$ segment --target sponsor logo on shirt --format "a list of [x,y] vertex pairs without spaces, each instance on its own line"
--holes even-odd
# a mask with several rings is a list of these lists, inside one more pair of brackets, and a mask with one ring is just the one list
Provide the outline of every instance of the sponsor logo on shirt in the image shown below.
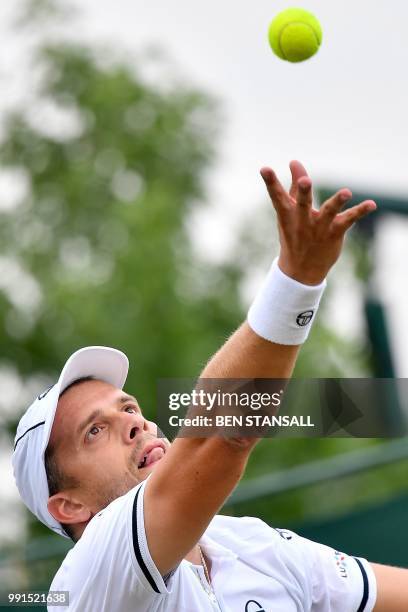
[[275,529],[281,537],[287,541],[289,541],[293,538],[292,534],[288,531],[284,529]]
[[245,612],[266,612],[262,606],[255,600],[250,600],[246,603],[245,608]]
[[347,567],[347,563],[346,558],[344,554],[338,551],[335,551],[335,561],[339,571],[341,577],[346,578],[348,578]]

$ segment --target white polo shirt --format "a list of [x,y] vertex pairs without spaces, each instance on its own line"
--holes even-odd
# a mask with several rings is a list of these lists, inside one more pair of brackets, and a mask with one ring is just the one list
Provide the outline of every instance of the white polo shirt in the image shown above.
[[366,612],[373,610],[376,598],[376,584],[373,572],[366,560],[351,557],[327,547],[305,539],[288,530],[275,530],[259,519],[215,516],[199,543],[211,561],[211,580],[218,604],[212,602],[205,588],[205,576],[202,568],[184,560],[169,577],[164,580],[157,569],[149,553],[144,526],[143,497],[146,480],[126,494],[114,501],[90,521],[80,539],[68,553],[53,581],[50,590],[69,590],[70,612],[207,612],[215,610],[229,612]]

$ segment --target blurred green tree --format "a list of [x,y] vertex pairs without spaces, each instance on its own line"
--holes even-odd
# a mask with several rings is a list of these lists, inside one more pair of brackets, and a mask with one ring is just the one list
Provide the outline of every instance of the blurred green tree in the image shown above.
[[[33,65],[42,76],[29,105],[13,111],[6,118],[0,152],[1,171],[11,173],[21,188],[21,198],[15,206],[0,213],[1,266],[4,278],[0,295],[0,344],[7,348],[2,361],[14,366],[23,379],[36,373],[54,379],[67,355],[83,345],[106,344],[124,350],[132,362],[126,389],[135,393],[148,416],[154,418],[155,388],[158,377],[195,376],[243,316],[238,294],[239,276],[235,265],[205,265],[196,254],[186,226],[192,210],[204,201],[204,177],[214,154],[214,142],[218,120],[215,101],[202,93],[176,82],[160,89],[150,86],[135,64],[131,66],[76,44],[48,44],[41,42]],[[30,9],[37,16],[44,3],[30,3]],[[33,523],[33,531],[42,528]]]

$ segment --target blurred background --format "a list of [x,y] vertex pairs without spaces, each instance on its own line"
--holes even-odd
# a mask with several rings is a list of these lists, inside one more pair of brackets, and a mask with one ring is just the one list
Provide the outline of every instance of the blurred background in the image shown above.
[[[390,12],[389,3],[308,1],[304,6],[320,19],[324,33],[322,49],[310,61],[293,66],[272,56],[266,34],[271,18],[291,3],[259,0],[255,6],[228,1],[197,4],[181,0],[176,3],[87,0],[68,3],[51,0],[5,1],[0,4],[0,304],[0,476],[0,584],[6,588],[46,590],[70,542],[50,533],[24,509],[14,484],[10,462],[16,422],[35,396],[55,381],[67,357],[81,345],[111,345],[126,352],[132,365],[125,389],[137,397],[146,415],[154,420],[156,383],[160,377],[194,377],[245,316],[249,303],[278,250],[274,214],[258,172],[261,165],[271,165],[286,184],[289,180],[288,162],[301,159],[313,178],[317,203],[339,188],[351,187],[355,200],[375,198],[380,209],[349,236],[343,257],[331,274],[330,285],[310,339],[302,351],[295,373],[296,377],[355,377],[404,378],[408,374],[406,262],[408,256],[407,85],[402,73],[408,59],[405,27],[408,5],[398,0]],[[254,452],[243,483],[225,507],[225,512],[258,516],[275,526],[294,528],[306,536],[378,562],[407,565],[408,452],[406,400],[396,395],[385,400],[382,423],[385,439],[280,439],[263,441]]]

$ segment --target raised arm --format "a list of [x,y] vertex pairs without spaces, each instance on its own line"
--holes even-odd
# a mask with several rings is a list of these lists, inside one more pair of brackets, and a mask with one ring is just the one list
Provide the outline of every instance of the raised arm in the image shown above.
[[[282,276],[281,282],[290,284],[292,307],[298,298],[302,304],[317,292],[312,288],[320,285],[339,256],[346,230],[358,219],[375,209],[374,201],[366,201],[341,213],[341,208],[351,196],[350,190],[342,189],[316,210],[312,208],[312,183],[300,162],[291,162],[292,184],[290,191],[286,192],[270,168],[262,168],[261,173],[277,214],[281,249],[278,262],[279,271],[275,270],[258,297],[251,317],[229,339],[210,361],[201,374],[201,378],[290,378],[300,348],[298,331],[286,330],[285,296],[275,298],[274,286],[277,274]],[[195,545],[212,519],[241,478],[249,455],[257,440],[248,438],[239,442],[221,437],[204,438],[177,438],[148,481],[145,493],[145,523],[150,552],[159,570],[164,574],[176,566]]]

